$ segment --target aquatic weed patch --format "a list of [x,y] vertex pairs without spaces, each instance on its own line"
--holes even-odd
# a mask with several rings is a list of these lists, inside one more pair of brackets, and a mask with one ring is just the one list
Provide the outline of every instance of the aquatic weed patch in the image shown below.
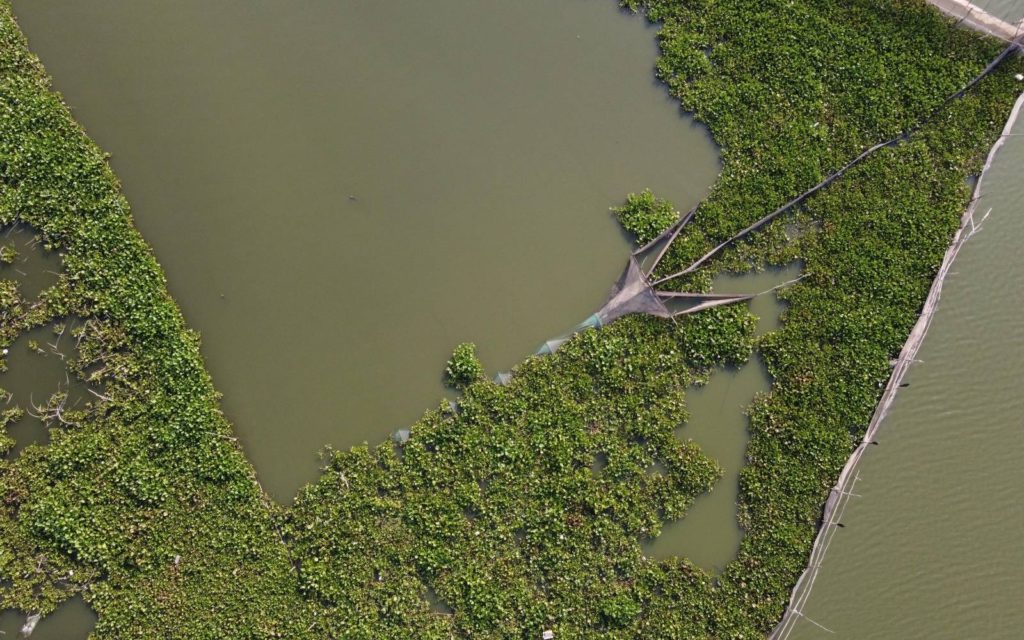
[[213,637],[227,633],[236,637],[295,636],[305,607],[297,592],[292,568],[271,521],[274,508],[267,504],[217,405],[217,398],[199,356],[197,336],[189,331],[166,291],[161,269],[131,223],[127,205],[103,155],[75,123],[32,56],[5,3],[0,8],[0,211],[1,222],[31,224],[50,248],[64,254],[64,269],[56,285],[43,293],[41,304],[29,307],[12,295],[5,296],[5,346],[19,332],[62,316],[78,315],[88,323],[80,344],[80,371],[98,373],[105,397],[91,400],[78,426],[55,429],[49,446],[28,449],[15,462],[0,462],[0,607],[45,612],[79,591],[102,616],[95,633],[100,637]]
[[[756,637],[774,626],[809,552],[827,492],[873,409],[969,196],[963,179],[977,171],[1012,102],[1020,62],[1012,59],[904,143],[878,153],[741,246],[709,262],[688,284],[705,284],[716,271],[752,261],[764,265],[803,260],[807,277],[782,292],[789,304],[783,327],[758,342],[774,381],[772,392],[753,405],[739,516],[746,532],[739,555],[716,579],[686,561],[656,562],[643,557],[639,541],[678,517],[718,477],[717,465],[693,445],[679,444],[672,431],[685,416],[684,388],[718,364],[746,360],[753,346],[753,319],[744,307],[717,308],[673,322],[636,316],[574,337],[553,356],[529,358],[505,386],[483,380],[467,348],[452,377],[465,387],[456,410],[444,405],[413,425],[409,442],[327,453],[325,473],[286,509],[267,501],[221,413],[194,335],[169,297],[161,269],[131,223],[129,209],[101,152],[84,135],[31,56],[5,2],[0,9],[0,222],[31,224],[64,259],[64,272],[37,305],[27,305],[9,283],[0,286],[4,345],[28,328],[73,314],[85,320],[76,367],[104,384],[73,427],[56,429],[50,444],[0,464],[0,607],[46,612],[78,592],[100,613],[97,638],[312,637],[535,637],[548,628],[559,637]],[[722,176],[660,268],[667,274],[819,181],[867,147],[918,124],[991,59],[1000,46],[960,31],[919,2],[649,0],[626,3],[661,23],[658,74],[681,103],[705,122],[724,151]],[[667,222],[659,207],[641,210],[635,231],[645,238]],[[787,224],[801,227],[798,242],[786,243]],[[431,609],[430,592],[452,612]]]
[[[719,474],[718,467],[693,444],[681,444],[672,432],[684,414],[683,388],[707,372],[687,365],[689,353],[700,352],[712,363],[744,361],[749,355],[754,320],[744,308],[721,309],[677,325],[646,317],[631,318],[605,331],[587,331],[550,356],[533,357],[519,366],[507,386],[485,381],[470,385],[454,411],[445,404],[416,423],[399,459],[391,445],[333,453],[324,477],[299,495],[285,528],[300,567],[300,586],[325,607],[321,630],[329,637],[405,637],[414,618],[446,637],[449,632],[482,637],[525,636],[542,627],[573,629],[566,620],[593,630],[627,627],[646,614],[640,603],[650,596],[642,584],[656,568],[640,554],[639,540],[658,534],[663,521],[681,517],[694,497],[708,490]],[[432,614],[421,597],[425,583],[455,612],[451,617]],[[393,605],[403,607],[401,615],[384,616]]]

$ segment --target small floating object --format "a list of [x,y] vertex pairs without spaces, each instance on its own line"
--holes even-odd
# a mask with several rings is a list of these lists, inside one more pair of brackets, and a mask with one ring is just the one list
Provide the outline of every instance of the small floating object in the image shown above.
[[392,437],[395,442],[400,445],[406,444],[410,438],[411,433],[409,429],[401,429],[396,431],[395,431]]
[[511,379],[513,375],[509,372],[499,372],[494,378],[494,382],[500,385],[506,385]]
[[9,352],[9,349],[5,348],[2,351],[2,355],[6,356]]
[[835,523],[835,526],[842,528],[845,528],[845,525],[842,523],[837,523],[839,522]]
[[554,632],[551,630],[545,630],[542,635],[542,640],[553,640],[555,636],[554,637]]
[[28,637],[32,634],[41,618],[41,614],[35,613],[27,616],[26,621],[20,630],[20,634],[24,637]]
[[910,386],[910,384],[908,383],[902,383],[898,386],[901,388],[905,388]]
[[347,196],[349,201],[358,201],[358,197],[354,195],[351,194]]

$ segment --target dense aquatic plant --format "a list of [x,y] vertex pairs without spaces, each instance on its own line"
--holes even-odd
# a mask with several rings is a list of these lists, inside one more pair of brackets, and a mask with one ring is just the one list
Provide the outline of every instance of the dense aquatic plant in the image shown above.
[[476,345],[468,342],[459,344],[454,350],[452,355],[447,364],[445,371],[446,382],[451,386],[460,388],[480,380],[484,375],[484,369],[476,354]]
[[666,200],[655,197],[649,188],[638,194],[630,193],[622,206],[612,208],[613,213],[624,229],[633,234],[637,242],[642,245],[652,240],[676,221],[679,215],[672,204]]
[[[808,554],[827,491],[866,422],[968,197],[965,185],[1010,107],[1020,63],[1013,59],[905,143],[878,154],[772,227],[706,266],[690,285],[744,258],[777,263],[801,258],[809,276],[783,293],[789,304],[782,329],[759,339],[774,385],[751,409],[751,440],[742,477],[739,516],[746,532],[738,557],[715,580],[684,559],[659,563],[643,557],[639,541],[656,534],[713,483],[720,470],[694,444],[678,442],[672,430],[685,416],[684,388],[717,364],[746,360],[753,346],[753,319],[744,307],[710,309],[675,323],[635,316],[573,338],[553,356],[528,358],[504,387],[481,379],[466,385],[457,407],[444,404],[414,424],[409,442],[327,453],[324,474],[286,509],[267,501],[224,418],[192,333],[167,293],[163,273],[137,232],[104,156],[78,128],[30,54],[5,2],[0,5],[0,223],[32,224],[48,248],[65,256],[61,279],[29,305],[11,280],[0,281],[0,343],[59,318],[80,316],[73,371],[102,385],[70,425],[53,429],[50,445],[29,447],[14,461],[0,460],[0,607],[45,612],[79,591],[100,614],[97,638],[365,638],[536,637],[546,628],[558,637],[754,637],[772,627]],[[919,1],[637,0],[625,3],[661,24],[658,75],[682,104],[708,125],[723,151],[723,175],[662,264],[667,273],[806,188],[864,148],[919,121],[994,55],[999,45],[957,30]],[[800,225],[800,242],[782,246],[790,223]],[[430,591],[452,611],[435,612],[426,599]]]

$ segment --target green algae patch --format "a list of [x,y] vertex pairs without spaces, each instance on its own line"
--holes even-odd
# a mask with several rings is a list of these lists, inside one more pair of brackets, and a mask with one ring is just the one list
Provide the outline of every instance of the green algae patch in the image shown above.
[[[706,286],[717,272],[753,262],[760,267],[803,260],[806,278],[779,293],[788,302],[782,329],[754,339],[754,319],[744,307],[716,308],[673,322],[637,316],[579,334],[551,356],[528,358],[505,386],[482,380],[470,348],[452,363],[464,397],[425,414],[404,444],[326,453],[324,474],[286,510],[267,500],[218,408],[218,397],[199,357],[199,337],[185,326],[158,265],[137,231],[105,157],[76,124],[27,48],[5,2],[0,7],[0,224],[29,224],[64,261],[59,280],[30,302],[8,283],[0,287],[3,347],[33,328],[70,316],[82,318],[72,372],[102,386],[67,424],[53,429],[50,443],[0,463],[0,609],[47,613],[78,593],[98,614],[95,638],[332,637],[368,638],[533,637],[552,629],[558,637],[757,637],[776,624],[810,550],[827,493],[867,422],[969,197],[964,178],[977,172],[1014,99],[1021,62],[1013,58],[957,101],[943,103],[998,53],[1000,45],[957,29],[921,2],[626,1],[661,25],[658,73],[673,95],[707,125],[723,150],[723,175],[658,268],[670,274],[876,144],[935,116],[903,143],[879,152],[787,215],[705,265],[684,284]],[[737,558],[715,579],[689,562],[645,559],[639,543],[680,517],[721,473],[716,462],[672,433],[685,416],[684,389],[715,366],[746,361],[756,341],[773,380],[772,390],[752,405],[747,465],[741,473],[740,520],[746,532]],[[673,222],[652,197],[628,223],[640,239]],[[791,243],[786,224],[800,229]]]

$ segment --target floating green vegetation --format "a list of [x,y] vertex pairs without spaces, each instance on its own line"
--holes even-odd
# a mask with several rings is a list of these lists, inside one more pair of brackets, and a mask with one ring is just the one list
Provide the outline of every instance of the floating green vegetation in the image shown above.
[[[640,544],[684,511],[719,476],[716,462],[672,434],[685,415],[684,388],[716,366],[746,360],[754,345],[754,319],[744,307],[719,307],[672,322],[636,316],[574,337],[552,356],[528,358],[504,387],[480,378],[471,348],[453,358],[452,378],[465,389],[459,404],[426,413],[399,452],[393,443],[326,454],[325,473],[286,510],[267,501],[217,406],[218,396],[153,256],[134,228],[117,180],[47,82],[4,2],[0,6],[0,224],[30,224],[64,260],[59,281],[28,303],[11,280],[0,282],[0,338],[6,347],[25,331],[71,315],[83,318],[73,372],[104,385],[68,424],[53,430],[52,441],[0,466],[0,607],[46,613],[79,592],[99,614],[95,638],[363,638],[536,637],[549,628],[559,637],[757,637],[774,626],[809,552],[826,495],[869,417],[969,197],[965,187],[1009,111],[1021,62],[1010,60],[903,143],[879,152],[792,212],[706,265],[683,284],[704,286],[723,269],[803,261],[806,278],[781,293],[789,303],[783,328],[756,340],[775,383],[751,408],[751,439],[741,480],[739,518],[746,532],[738,556],[716,579],[685,560],[658,562],[643,557]],[[722,177],[658,268],[670,274],[879,142],[919,123],[997,54],[1001,45],[959,30],[917,0],[628,0],[625,4],[662,24],[657,73],[680,103],[707,124],[723,151]],[[648,235],[665,221],[643,215],[635,231]],[[798,226],[797,240],[787,243],[787,225]]]
[[484,377],[484,369],[476,354],[476,345],[472,343],[461,343],[455,349],[452,357],[448,362],[445,371],[445,379],[450,386],[460,388],[480,380]]
[[624,205],[611,209],[623,228],[633,234],[638,244],[644,245],[653,240],[678,219],[679,213],[669,201],[655,197],[650,189],[646,189],[639,194],[629,194]]

